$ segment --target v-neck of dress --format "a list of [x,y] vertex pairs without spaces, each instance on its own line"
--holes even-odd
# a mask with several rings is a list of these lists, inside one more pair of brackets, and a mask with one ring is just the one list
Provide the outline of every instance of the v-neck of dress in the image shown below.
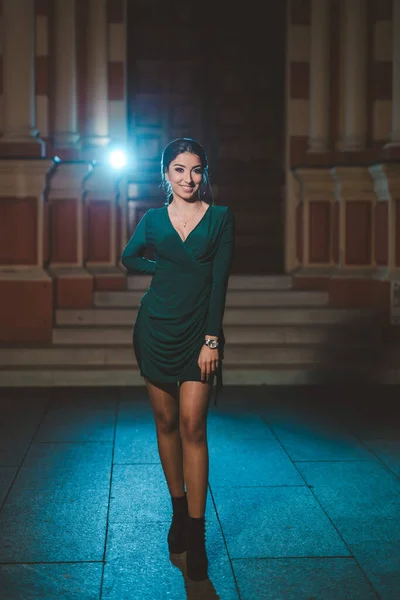
[[211,205],[209,205],[204,214],[200,220],[196,225],[189,233],[183,241],[179,233],[173,225],[169,215],[168,206],[165,207],[168,220],[172,228],[175,232],[179,238],[182,244],[185,245],[187,241],[191,235],[197,228],[204,219],[208,213],[211,208]]

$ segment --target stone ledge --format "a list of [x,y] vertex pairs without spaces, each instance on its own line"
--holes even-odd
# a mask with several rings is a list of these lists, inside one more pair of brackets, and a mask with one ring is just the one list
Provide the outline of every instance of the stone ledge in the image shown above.
[[51,278],[45,269],[36,267],[29,268],[16,268],[11,266],[9,267],[0,267],[0,281],[51,281]]

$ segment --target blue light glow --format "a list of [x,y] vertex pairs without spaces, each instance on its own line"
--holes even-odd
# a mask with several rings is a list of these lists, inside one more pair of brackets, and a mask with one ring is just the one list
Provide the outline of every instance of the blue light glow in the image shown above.
[[111,166],[115,169],[121,169],[125,167],[127,163],[127,156],[125,152],[121,150],[114,150],[110,152],[108,156],[108,160]]

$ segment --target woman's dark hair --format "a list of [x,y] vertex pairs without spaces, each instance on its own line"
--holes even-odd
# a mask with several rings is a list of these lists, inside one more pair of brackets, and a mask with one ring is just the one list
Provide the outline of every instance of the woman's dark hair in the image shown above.
[[169,205],[172,200],[171,188],[169,183],[166,179],[165,174],[171,162],[180,154],[186,152],[196,155],[200,158],[201,165],[203,170],[203,175],[198,194],[200,198],[209,204],[214,204],[213,195],[209,179],[208,168],[208,160],[204,149],[199,142],[191,138],[178,138],[169,143],[165,148],[162,154],[161,163],[161,169],[162,187],[166,194],[167,198],[165,204]]

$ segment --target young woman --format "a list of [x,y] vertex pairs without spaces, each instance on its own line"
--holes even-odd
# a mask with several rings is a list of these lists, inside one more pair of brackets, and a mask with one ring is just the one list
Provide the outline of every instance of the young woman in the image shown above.
[[[133,332],[133,347],[140,371],[145,380],[155,419],[159,454],[172,501],[173,515],[168,537],[170,553],[186,552],[186,567],[189,578],[197,581],[207,578],[208,562],[205,545],[205,513],[209,463],[206,427],[209,400],[215,374],[217,378],[215,405],[222,386],[222,364],[225,339],[222,326],[227,287],[234,251],[235,221],[230,207],[214,205],[210,192],[207,157],[201,144],[189,138],[180,138],[170,143],[163,152],[161,164],[163,185],[167,193],[167,202],[160,208],[151,208],[144,214],[122,254],[122,262],[129,272],[153,274],[151,286],[141,299]],[[141,256],[146,246],[152,247],[156,261]]]

